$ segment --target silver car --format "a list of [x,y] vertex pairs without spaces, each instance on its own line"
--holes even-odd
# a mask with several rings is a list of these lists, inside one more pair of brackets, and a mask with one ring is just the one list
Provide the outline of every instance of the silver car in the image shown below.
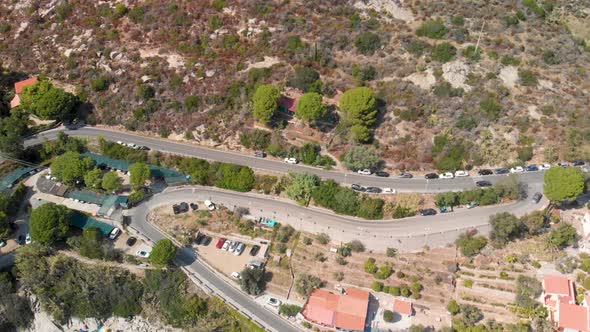
[[241,243],[237,241],[233,241],[229,247],[228,250],[230,252],[234,252],[239,245]]
[[242,254],[245,249],[245,244],[240,242],[236,248],[234,252],[234,255],[238,256]]

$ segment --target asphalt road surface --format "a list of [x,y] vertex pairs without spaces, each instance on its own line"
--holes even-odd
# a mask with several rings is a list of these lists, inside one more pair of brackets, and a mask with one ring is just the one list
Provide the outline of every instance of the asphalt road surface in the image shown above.
[[[94,138],[101,136],[110,141],[121,141],[125,143],[133,143],[163,152],[200,158],[215,161],[239,164],[263,171],[282,174],[292,172],[309,172],[317,175],[324,179],[332,179],[344,185],[359,184],[363,186],[387,187],[392,188],[400,192],[431,192],[456,191],[475,187],[475,182],[484,179],[494,183],[506,177],[506,175],[495,175],[480,177],[475,176],[449,179],[441,179],[427,180],[421,177],[416,177],[412,179],[397,179],[393,173],[391,178],[381,178],[373,175],[365,176],[350,172],[329,171],[314,167],[299,164],[295,165],[287,164],[280,160],[268,158],[261,158],[229,151],[216,150],[195,145],[167,140],[142,136],[134,134],[91,127],[84,127],[74,130],[69,130],[61,128],[44,132],[26,139],[25,146],[35,145],[55,138],[60,130],[72,136]],[[520,182],[530,185],[537,185],[543,183],[543,172],[527,172],[518,174]]]

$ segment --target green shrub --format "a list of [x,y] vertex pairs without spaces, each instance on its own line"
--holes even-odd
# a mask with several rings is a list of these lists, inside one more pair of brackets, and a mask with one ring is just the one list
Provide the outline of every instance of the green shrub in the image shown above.
[[389,246],[386,250],[386,256],[389,257],[396,257],[397,253],[397,249],[395,248],[391,248]]
[[499,119],[502,113],[502,109],[501,105],[497,102],[495,98],[489,97],[479,102],[480,103],[480,107],[483,113],[491,120],[495,120]]
[[281,304],[279,308],[279,314],[289,317],[294,317],[301,311],[301,307],[296,305],[286,304]]
[[520,59],[514,57],[510,55],[503,55],[501,59],[501,63],[506,66],[513,65],[511,66],[516,66],[520,65]]
[[383,317],[384,321],[389,322],[393,322],[394,317],[394,313],[393,312],[389,310],[385,310],[383,313]]
[[464,287],[468,288],[472,288],[473,284],[473,280],[469,279],[464,279],[462,283]]
[[541,268],[541,264],[537,261],[533,261],[531,262],[531,266],[533,266],[533,267],[538,269]]
[[518,73],[521,84],[525,86],[536,86],[538,82],[535,74],[530,70],[521,70],[519,69]]
[[400,291],[401,296],[406,297],[410,297],[412,293],[411,293],[410,289],[409,289],[406,287],[402,287]]
[[460,311],[460,307],[456,301],[454,300],[452,300],[448,303],[447,308],[448,312],[453,316],[459,313]]
[[341,271],[336,271],[338,272],[334,272],[333,275],[334,279],[339,282],[343,280],[344,278],[344,273]]
[[376,260],[373,258],[369,258],[365,261],[364,266],[364,271],[368,273],[373,274],[377,272],[378,270],[378,268],[376,264]]
[[482,52],[481,48],[478,48],[476,52],[476,47],[472,45],[470,45],[462,51],[463,56],[474,62],[480,61]]
[[390,286],[389,289],[389,294],[393,295],[394,296],[399,296],[400,294],[400,288],[396,286]]
[[337,264],[342,265],[346,265],[347,263],[347,262],[343,257],[339,256],[337,256],[335,260]]
[[417,36],[423,36],[428,37],[434,39],[441,39],[447,34],[448,30],[442,21],[443,20],[437,19],[439,20],[429,20],[421,24],[421,25],[416,31]]
[[355,45],[358,51],[362,54],[367,55],[371,55],[381,46],[380,44],[381,42],[379,37],[377,34],[370,32],[365,32],[358,35],[355,39]]
[[371,285],[371,289],[377,292],[378,292],[382,291],[383,287],[383,283],[382,282],[374,281]]
[[387,279],[393,272],[391,266],[387,265],[383,265],[379,267],[378,271],[374,274],[375,278],[380,279]]
[[449,43],[447,42],[443,42],[443,43],[436,45],[433,49],[431,55],[432,59],[439,62],[445,63],[452,60],[455,56],[457,51],[455,47]]

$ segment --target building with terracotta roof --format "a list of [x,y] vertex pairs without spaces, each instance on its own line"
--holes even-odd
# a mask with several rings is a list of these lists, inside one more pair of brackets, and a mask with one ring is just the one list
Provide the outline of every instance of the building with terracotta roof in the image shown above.
[[397,298],[394,301],[393,308],[393,312],[397,313],[403,316],[411,316],[413,313],[412,302],[403,299]]
[[15,95],[13,98],[10,103],[11,108],[14,108],[20,105],[20,98],[19,94],[23,92],[22,91],[25,86],[29,86],[34,84],[38,81],[36,77],[31,77],[31,78],[21,81],[15,83],[14,85],[15,91]]
[[280,96],[282,97],[278,100],[277,104],[280,110],[289,114],[293,114],[295,111],[297,100],[296,98],[292,98],[287,96]]
[[321,289],[315,289],[310,295],[301,312],[302,316],[309,321],[327,327],[351,331],[365,331],[367,314],[369,305],[369,292],[353,288],[346,288],[344,294],[337,294]]
[[583,332],[590,332],[590,310],[589,303],[590,297],[586,296],[582,305],[576,305],[575,286],[573,282],[567,278],[562,276],[553,276],[549,275],[544,277],[542,284],[543,286],[543,298],[544,304],[549,313],[549,318],[556,328],[561,331],[572,332],[576,331]]

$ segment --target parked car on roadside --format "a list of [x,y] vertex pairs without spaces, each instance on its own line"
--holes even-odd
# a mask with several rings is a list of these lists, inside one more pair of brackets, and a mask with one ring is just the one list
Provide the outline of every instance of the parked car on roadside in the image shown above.
[[22,234],[18,236],[17,239],[17,243],[20,245],[24,245],[25,243],[25,239],[24,234],[23,236]]
[[295,158],[291,157],[292,158],[285,158],[284,161],[285,163],[292,164],[297,164],[298,162],[299,161]]
[[150,254],[149,252],[141,250],[139,250],[136,252],[136,256],[137,256],[141,258],[148,258]]
[[527,172],[538,171],[539,169],[537,165],[527,165],[525,169]]
[[228,246],[228,251],[231,252],[235,252],[238,247],[241,243],[242,242],[237,241],[233,241],[229,247]]
[[0,248],[7,246],[5,245],[7,244],[5,240],[1,239],[0,240]]
[[445,172],[447,173],[443,173],[439,175],[439,178],[442,179],[450,179],[454,178],[454,174],[451,172]]
[[216,207],[214,203],[209,200],[205,200],[204,203],[208,210],[212,211],[216,209]]
[[234,251],[234,255],[238,256],[242,254],[246,247],[247,246],[243,243],[239,242],[237,246]]
[[274,307],[279,307],[282,303],[281,301],[275,298],[271,297],[269,297],[266,303]]
[[218,239],[218,240],[216,244],[216,248],[218,249],[222,249],[223,245],[225,244],[226,240],[225,238],[222,238]]
[[524,168],[521,166],[515,166],[510,169],[510,173],[514,174],[516,173],[520,173],[524,172]]
[[128,246],[132,246],[136,243],[137,239],[134,237],[132,236],[127,239],[126,244]]
[[436,210],[431,208],[427,208],[429,209],[423,209],[419,211],[421,216],[427,216],[436,215]]
[[238,280],[241,279],[240,273],[238,272],[232,272],[231,275],[231,277]]
[[25,244],[29,244],[33,241],[32,240],[29,233],[27,233],[25,237]]
[[454,173],[455,177],[465,177],[469,176],[469,173],[467,171],[463,170],[458,170]]
[[494,171],[494,173],[498,175],[507,174],[509,173],[509,169],[505,168],[499,168]]
[[572,162],[572,166],[584,166],[585,164],[585,162],[581,160],[575,160],[573,161]]
[[401,173],[398,177],[398,178],[407,179],[413,178],[413,175],[411,173],[403,172],[405,173]]
[[372,173],[373,172],[369,169],[361,169],[363,170],[358,170],[357,173],[361,175],[371,175]]
[[551,165],[547,163],[543,163],[545,164],[541,164],[539,167],[540,170],[546,170],[551,168]]
[[357,184],[352,184],[351,187],[352,190],[360,192],[365,192],[366,190],[366,188]]
[[366,190],[367,193],[380,193],[382,192],[381,188],[375,187],[367,187]]
[[557,166],[562,167],[569,167],[569,163],[564,161],[557,163]]
[[439,177],[439,175],[435,173],[429,173],[425,175],[425,179],[438,179]]
[[194,211],[198,209],[198,205],[195,203],[190,203],[190,207],[192,211]]
[[115,227],[109,234],[109,238],[110,240],[114,240],[118,237],[121,232],[119,228]]
[[254,156],[260,158],[264,158],[266,157],[266,153],[262,151],[255,151]]
[[252,256],[256,256],[258,253],[260,249],[260,246],[258,245],[253,245],[249,252],[249,255]]
[[387,188],[383,188],[382,193],[385,194],[395,194],[396,192],[396,190],[392,188],[386,187]]
[[479,176],[483,176],[492,175],[493,173],[493,171],[488,169],[482,169],[477,172],[478,177]]
[[212,239],[210,236],[205,236],[202,243],[203,246],[207,246],[211,243]]
[[532,202],[536,204],[539,203],[543,195],[539,192],[536,192],[533,196],[531,200],[532,200]]
[[225,251],[229,251],[230,246],[234,243],[230,240],[226,240],[221,249]]
[[477,181],[476,184],[477,187],[488,187],[492,186],[492,183],[489,181],[484,180],[480,181]]
[[387,172],[383,171],[378,171],[374,174],[378,177],[388,177],[391,175]]

